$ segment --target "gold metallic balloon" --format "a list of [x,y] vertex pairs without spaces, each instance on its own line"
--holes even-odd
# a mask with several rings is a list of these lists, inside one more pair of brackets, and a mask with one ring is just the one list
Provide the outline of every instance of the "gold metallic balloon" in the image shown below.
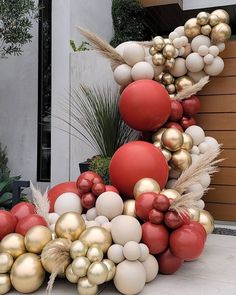
[[170,59],[174,57],[175,53],[175,47],[171,44],[166,44],[164,48],[163,49],[162,53],[165,58]]
[[157,148],[162,148],[161,142],[157,141],[156,141],[152,144]]
[[153,179],[151,178],[142,178],[135,184],[133,192],[134,196],[135,200],[136,199],[142,194],[148,192],[153,192],[158,193],[160,192],[160,188],[159,184]]
[[157,66],[163,65],[165,63],[165,59],[162,53],[155,53],[157,54],[153,55],[152,60],[153,64]]
[[164,44],[164,39],[160,36],[158,36],[154,38],[153,41],[153,46],[157,51],[161,51],[164,47],[165,43]]
[[39,225],[32,227],[26,234],[24,240],[27,251],[32,253],[39,254],[41,253],[45,245],[49,243],[52,239],[52,237],[50,229],[46,227],[41,225]]
[[193,18],[189,19],[185,24],[184,27],[185,35],[190,38],[194,38],[195,36],[199,35],[201,31],[201,26],[198,24],[197,19],[198,18]]
[[170,200],[170,198],[173,199],[180,198],[181,196],[179,192],[173,189],[165,189],[161,191],[161,195],[162,194],[169,198]]
[[188,209],[190,216],[191,220],[196,221],[198,222],[200,218],[200,210],[197,208],[190,208]]
[[72,259],[75,259],[77,257],[81,257],[86,256],[86,254],[88,250],[88,246],[86,244],[79,240],[73,242],[70,248],[70,255]]
[[213,14],[212,13],[209,17],[209,23],[212,27],[220,23],[220,19],[217,15]]
[[95,262],[90,265],[90,266],[87,273],[88,280],[93,284],[97,284],[98,285],[102,284],[107,280],[108,276],[108,272],[109,272],[107,267],[104,263],[100,262]]
[[9,292],[11,288],[11,284],[10,277],[8,274],[0,274],[0,294],[5,294]]
[[175,80],[175,84],[177,92],[179,92],[185,89],[186,88],[193,86],[194,82],[193,81],[190,77],[186,76],[182,76]]
[[205,229],[207,233],[208,234],[212,233],[214,229],[214,219],[213,217],[208,211],[204,210],[200,210],[200,217],[199,221]]
[[172,43],[169,38],[164,38],[164,42],[166,46],[167,45],[172,44]]
[[116,267],[113,261],[112,261],[108,259],[105,259],[101,261],[107,266],[108,270],[108,275],[106,281],[110,281],[114,278],[116,271]]
[[155,80],[158,82],[160,82],[162,78],[162,76],[165,74],[163,72],[159,74],[160,75],[155,76]]
[[169,94],[174,94],[176,91],[176,89],[174,84],[171,84],[166,86],[166,90],[167,90]]
[[13,286],[18,292],[25,293],[30,293],[36,291],[43,284],[45,276],[45,272],[42,265],[40,261],[40,257],[38,255],[30,253],[26,253],[17,258],[12,267],[10,275],[11,282]]
[[188,134],[186,133],[182,133],[184,141],[182,146],[181,148],[186,150],[189,151],[192,149],[193,145],[193,141],[192,137]]
[[[4,274],[9,272],[12,266],[14,261],[12,256],[8,253],[0,253],[0,274]],[[1,291],[0,293],[1,295]]]
[[168,70],[173,68],[175,64],[175,59],[173,58],[169,58],[171,59],[167,59],[165,63],[165,68]]
[[80,214],[76,212],[67,212],[60,216],[56,223],[55,230],[56,233],[58,237],[63,238],[70,239],[68,240],[74,241],[78,239],[83,231],[87,228],[86,227],[84,220]]
[[161,140],[162,146],[171,151],[176,151],[180,149],[183,144],[183,138],[182,134],[178,129],[174,128],[167,128],[169,129],[165,130],[162,136]]
[[156,48],[152,46],[153,47],[150,47],[149,51],[150,55],[153,55],[157,53],[157,52]]
[[8,253],[14,258],[16,258],[26,252],[25,246],[24,243],[24,237],[21,235],[17,233],[12,233],[10,234],[9,234],[3,238],[0,244],[0,252],[4,252]]
[[161,140],[162,135],[167,128],[161,128],[153,134],[152,139],[153,142],[160,142]]
[[191,156],[189,152],[183,149],[180,149],[172,154],[172,157],[170,163],[172,167],[178,170],[184,171],[185,170],[192,164],[192,160]]
[[202,26],[201,29],[201,34],[208,36],[210,35],[212,28],[209,24]]
[[220,43],[224,42],[230,38],[231,36],[231,29],[229,25],[225,23],[219,23],[219,24],[213,27],[212,30],[211,34],[211,38],[214,43]]
[[99,245],[104,253],[107,252],[108,248],[111,246],[112,242],[111,234],[105,229],[101,227],[95,226],[94,227],[90,227],[88,228],[81,234],[80,239],[82,242],[88,245],[88,247],[92,246],[94,244]]
[[222,9],[218,9],[214,11],[210,14],[215,15],[217,15],[220,20],[221,23],[224,23],[229,24],[230,18],[228,12]]
[[79,279],[77,287],[77,290],[80,295],[96,295],[98,290],[98,286],[94,284],[93,284],[89,281],[87,277],[84,277]]
[[83,277],[86,276],[88,269],[91,263],[89,259],[86,257],[77,257],[72,263],[72,269],[73,273],[79,277]]
[[124,203],[123,215],[128,215],[134,217],[136,217],[135,206],[135,200],[131,199],[130,200],[126,200]]
[[103,252],[99,246],[95,245],[94,245],[89,248],[87,253],[87,257],[90,261],[91,262],[101,262],[103,258]]
[[170,161],[170,160],[172,156],[171,152],[169,150],[165,149],[161,149],[161,150],[167,161],[167,162]]
[[71,264],[67,267],[66,271],[65,275],[66,275],[67,280],[72,283],[78,283],[79,277],[74,273],[72,269],[72,265]]
[[164,85],[168,85],[173,83],[174,81],[174,77],[169,73],[165,73],[162,77],[162,81]]
[[197,23],[202,26],[208,24],[208,22],[210,14],[206,12],[202,11],[204,12],[200,12],[197,16]]

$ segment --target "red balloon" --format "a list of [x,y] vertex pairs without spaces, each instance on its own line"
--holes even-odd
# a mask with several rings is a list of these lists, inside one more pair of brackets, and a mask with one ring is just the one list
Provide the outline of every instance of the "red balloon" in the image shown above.
[[106,188],[104,184],[102,183],[97,183],[93,185],[92,188],[92,192],[95,196],[99,196],[101,194],[106,191]]
[[185,116],[189,117],[193,116],[200,110],[201,104],[199,99],[195,96],[191,96],[191,97],[182,101],[182,105],[184,113]]
[[203,237],[201,233],[197,230],[186,225],[184,226],[179,228],[172,232],[170,236],[170,249],[173,254],[181,259],[186,260],[191,260],[196,259],[200,256],[204,249],[204,246],[205,242]]
[[89,193],[85,193],[87,194],[83,194],[81,198],[81,202],[82,206],[86,209],[89,209],[95,206],[96,198],[94,195],[95,194]]
[[183,108],[180,102],[176,100],[171,100],[171,112],[169,117],[169,121],[173,121],[175,122],[179,121],[182,117],[183,113]]
[[110,185],[105,185],[106,192],[109,191],[115,192],[115,193],[119,194],[119,192],[114,186]]
[[207,235],[207,233],[205,229],[199,222],[195,221],[190,221],[190,223],[182,226],[184,227],[182,228],[190,228],[194,230],[199,231],[201,233],[204,240],[205,241],[206,241]]
[[152,224],[151,222],[145,222],[142,226],[142,240],[148,247],[151,254],[158,254],[164,251],[167,247],[168,246],[169,234],[165,226],[161,225]]
[[165,213],[164,221],[167,227],[172,228],[170,229],[174,229],[178,228],[184,224],[182,223],[184,223],[182,219],[178,214],[178,213],[173,211],[169,211]]
[[149,213],[149,221],[154,224],[161,224],[163,222],[164,216],[163,212],[159,211],[155,209],[152,209]]
[[79,177],[78,176],[77,183],[82,179],[86,179],[92,182],[93,184],[98,183],[103,183],[103,179],[96,173],[92,171],[85,171],[87,172],[83,172]]
[[110,163],[109,172],[111,183],[118,189],[120,193],[125,195],[127,197],[133,197],[133,188],[137,181],[143,178],[147,177],[152,178],[158,182],[161,188],[165,188],[164,187],[168,179],[168,166],[167,162],[160,149],[149,143],[142,141],[134,141],[126,144],[120,147],[113,156]]
[[17,204],[10,210],[11,214],[17,218],[17,221],[31,214],[36,214],[35,207],[33,204],[25,202],[21,202]]
[[184,130],[185,130],[189,127],[193,125],[196,125],[196,120],[192,117],[188,118],[186,117],[182,117],[181,121],[180,122],[181,125]]
[[157,258],[159,266],[159,272],[163,274],[172,274],[176,272],[182,265],[184,261],[181,259],[177,257],[172,254],[169,248],[164,251],[164,252],[157,256]]
[[163,212],[167,211],[170,206],[170,203],[169,198],[162,194],[158,194],[155,198],[153,202],[153,207],[157,210],[163,211]]
[[46,221],[43,217],[36,214],[31,214],[25,217],[20,220],[19,221],[16,227],[15,232],[20,234],[24,236],[27,232],[28,230],[37,225],[48,226],[47,222]]
[[153,202],[155,198],[158,195],[155,193],[152,192],[148,193],[144,193],[140,195],[137,199],[135,203],[135,211],[138,217],[143,220],[146,221],[150,220],[149,219],[149,212],[152,210],[153,206]]
[[78,179],[76,184],[79,191],[83,193],[87,193],[88,192],[92,189],[93,183],[89,180],[83,178],[79,178],[81,179]]
[[9,212],[8,211],[0,210],[0,241],[8,234],[13,233],[15,229],[16,224],[16,220],[14,216]]
[[139,80],[132,83],[125,88],[121,95],[119,103],[119,110],[122,117],[125,122],[132,128],[142,131],[154,131],[162,126],[167,120],[170,114],[170,99],[169,95],[165,89],[162,85],[152,80]]
[[163,127],[168,128],[175,128],[179,130],[181,132],[183,132],[183,129],[180,124],[179,124],[175,122],[169,122]]

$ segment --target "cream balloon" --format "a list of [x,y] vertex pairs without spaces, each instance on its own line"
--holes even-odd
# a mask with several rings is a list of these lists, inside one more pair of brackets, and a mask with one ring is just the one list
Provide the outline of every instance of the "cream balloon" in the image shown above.
[[131,74],[132,78],[134,81],[139,80],[147,79],[152,80],[154,76],[154,70],[152,66],[147,62],[146,61],[142,61],[137,63],[132,67]]
[[124,245],[123,252],[124,255],[127,260],[134,261],[139,259],[141,255],[141,251],[140,247],[138,243],[133,241],[129,241]]
[[50,225],[53,224],[55,224],[60,216],[59,214],[55,213],[49,213],[49,221]]
[[175,77],[179,77],[184,76],[187,72],[187,70],[185,60],[184,58],[177,58],[176,57],[174,66],[171,70],[170,68],[170,73]]
[[180,36],[179,35],[178,33],[173,31],[173,33],[172,31],[169,35],[169,39],[172,41]]
[[196,83],[200,81],[200,79],[206,76],[206,73],[203,71],[193,73],[193,72],[188,71],[187,75]]
[[122,64],[117,67],[116,68],[114,71],[114,79],[118,85],[125,86],[131,83],[132,81],[131,71],[131,67],[130,66],[126,64]]
[[220,43],[216,45],[218,47],[219,51],[220,52],[224,51],[225,47],[225,43]]
[[148,258],[149,254],[149,249],[146,244],[142,243],[139,244],[139,245],[141,253],[140,258],[139,256],[139,261],[142,262],[146,260]]
[[211,148],[215,148],[214,149],[218,148],[219,144],[215,138],[209,136],[205,137],[204,143],[205,142],[207,142]]
[[196,125],[193,125],[189,127],[185,130],[185,133],[189,134],[192,137],[194,145],[198,145],[203,142],[205,138],[205,134],[204,130],[200,127]]
[[207,65],[211,65],[212,64],[214,60],[214,56],[212,54],[209,54],[205,55],[203,59],[205,64]]
[[173,42],[174,47],[178,49],[182,47],[183,45],[182,46],[182,42],[181,38],[178,37],[174,39]]
[[201,184],[196,182],[197,183],[195,183],[191,185],[187,188],[186,192],[192,192],[196,194],[196,197],[194,198],[198,199],[202,198],[203,194],[204,194],[204,190]]
[[100,223],[99,223],[96,221],[92,221],[94,220],[90,221],[87,221],[86,224],[86,228],[93,227],[100,227],[101,226]]
[[189,71],[193,72],[197,72],[201,71],[204,67],[204,62],[202,56],[201,57],[198,53],[194,52],[189,54],[186,59],[186,66]]
[[126,46],[132,43],[134,43],[134,41],[127,41],[125,42],[124,42],[118,45],[115,49],[118,54],[123,57],[124,50]]
[[97,216],[96,208],[94,207],[90,209],[89,209],[86,214],[86,217],[88,221],[95,220],[95,219]]
[[209,147],[208,143],[204,142],[201,143],[201,145],[200,143],[198,147],[201,154],[202,154],[206,153],[209,149]]
[[211,41],[209,37],[202,35],[197,35],[199,36],[194,37],[191,43],[191,47],[194,52],[198,52],[199,47],[203,45],[207,46],[205,47],[210,47],[211,43]]
[[198,160],[199,162],[199,155],[195,154],[191,154],[192,162],[193,163],[197,162]]
[[140,45],[136,43],[130,43],[125,46],[123,54],[123,57],[127,64],[131,66],[134,66],[137,62],[144,61],[145,57],[145,52],[143,46]]
[[59,196],[56,201],[54,205],[54,211],[59,215],[72,211],[77,212],[81,214],[83,209],[81,203],[79,196],[74,193],[71,193],[67,192],[69,193],[64,193]]
[[180,38],[180,36],[185,36],[184,26],[180,26],[176,28],[175,28],[174,32],[176,32]]
[[204,45],[200,45],[198,48],[197,52],[202,56],[206,56],[209,52],[209,50],[208,46]]
[[101,225],[110,221],[109,220],[106,216],[99,215],[101,216],[97,216],[95,219],[96,223],[97,222]]
[[205,208],[205,202],[201,199],[196,202],[196,207],[202,210]]
[[208,75],[212,76],[216,76],[218,75],[223,71],[224,67],[224,62],[221,57],[217,56],[216,56],[213,61],[212,64],[206,65],[205,64],[204,70]]
[[159,267],[158,263],[156,259],[153,255],[149,255],[147,258],[142,264],[144,266],[146,273],[146,283],[153,281],[156,277],[158,273],[159,269]]
[[203,172],[199,178],[199,183],[205,188],[209,187],[209,186],[211,182],[211,178],[209,174],[205,172],[204,174]]
[[118,264],[125,260],[125,258],[123,252],[123,246],[117,244],[113,244],[108,250],[107,255],[108,258],[116,264]]
[[220,52],[218,47],[215,45],[211,46],[209,48],[209,53],[213,55],[214,56],[218,56],[219,52]]
[[199,155],[200,153],[199,149],[196,145],[194,146],[193,147],[190,152],[192,154],[194,154]]
[[109,232],[111,232],[111,222],[106,222],[108,223],[104,223],[103,222],[102,227],[108,231]]

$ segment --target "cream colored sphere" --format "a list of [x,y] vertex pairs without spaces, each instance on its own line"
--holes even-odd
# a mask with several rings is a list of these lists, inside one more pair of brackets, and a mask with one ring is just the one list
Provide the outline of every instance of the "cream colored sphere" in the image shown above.
[[202,154],[206,153],[209,149],[209,147],[208,143],[204,142],[202,142],[198,147],[201,154]]
[[206,136],[204,141],[208,143],[210,147],[216,149],[219,145],[216,139],[212,137],[208,136]]
[[182,47],[183,45],[182,46],[182,42],[181,38],[178,37],[174,39],[173,42],[174,47],[178,49]]
[[114,73],[114,79],[118,85],[125,86],[131,83],[132,81],[131,71],[131,67],[130,66],[126,64],[122,64],[115,68],[113,75]]
[[198,199],[202,198],[202,197],[204,193],[204,189],[200,183],[197,182],[191,185],[187,188],[186,192],[192,192],[196,194],[196,197],[194,198]]
[[74,193],[67,192],[60,195],[56,200],[54,206],[54,211],[59,215],[61,215],[65,213],[73,211],[81,214],[83,209],[81,203],[79,196]]
[[206,76],[206,73],[203,71],[193,73],[193,72],[188,71],[187,75],[196,83],[200,81],[200,79]]
[[139,259],[141,255],[141,251],[140,247],[138,243],[133,241],[129,241],[124,245],[123,252],[124,255],[127,260],[134,261]]
[[197,72],[201,71],[204,67],[204,62],[202,56],[201,57],[198,53],[194,52],[189,54],[186,59],[186,66],[189,71],[193,72]]
[[141,61],[141,62],[136,63],[133,67],[131,71],[131,74],[132,78],[134,81],[139,80],[147,79],[152,80],[154,76],[154,71],[153,66],[149,65],[151,64],[145,61]]
[[217,46],[219,50],[219,52],[220,52],[224,51],[225,47],[225,43],[220,43],[218,44],[217,45]]
[[219,52],[220,52],[218,47],[215,45],[213,45],[209,47],[209,53],[216,57],[217,55],[218,57]]
[[146,273],[146,283],[153,281],[156,277],[158,273],[159,269],[159,267],[158,263],[156,259],[153,255],[149,255],[145,261],[143,262],[142,263],[145,269]]
[[208,46],[204,45],[200,45],[197,51],[199,55],[200,54],[201,56],[205,56],[209,53],[209,49]]
[[149,254],[149,250],[146,244],[142,243],[139,244],[141,254],[139,258],[139,261],[142,262],[146,260],[148,258]]
[[128,41],[124,42],[118,45],[115,49],[115,50],[119,55],[123,57],[124,50],[126,46],[132,43],[134,43],[134,41]]
[[128,65],[133,66],[137,63],[141,61],[144,61],[145,57],[145,52],[143,46],[140,45],[136,43],[131,43],[127,45],[126,45],[124,49],[123,56],[124,59]]
[[185,36],[184,26],[180,26],[178,27],[173,31],[177,33],[179,37],[184,36]]
[[193,147],[190,152],[192,154],[194,154],[199,155],[200,153],[199,149],[196,145],[194,146]]
[[213,61],[212,64],[206,65],[205,64],[204,70],[208,75],[212,76],[216,76],[218,75],[223,71],[224,67],[224,62],[222,58],[218,56],[216,56]]
[[212,54],[209,54],[205,55],[203,59],[205,64],[207,65],[211,65],[212,64],[214,60],[214,56]]
[[189,134],[192,137],[194,145],[198,145],[197,146],[204,141],[205,137],[205,133],[203,129],[200,127],[196,125],[193,125],[189,127],[185,130],[185,133]]
[[211,43],[211,41],[209,37],[203,35],[199,35],[195,37],[194,37],[191,43],[191,47],[194,52],[198,52],[199,47],[203,45],[208,46],[206,47],[210,47]]
[[205,172],[206,173],[202,173],[199,179],[199,183],[201,184],[203,188],[205,188],[209,187],[209,186],[211,182],[211,178],[209,174]]
[[60,216],[59,214],[55,213],[49,213],[49,221],[50,225],[53,224],[55,224]]
[[175,77],[179,77],[184,76],[187,72],[187,70],[185,60],[184,58],[176,58],[174,66],[170,71],[171,74]]
[[86,214],[86,217],[88,221],[95,220],[95,219],[97,216],[97,212],[95,207],[94,207],[90,209],[89,209]]
[[123,246],[117,244],[113,244],[108,250],[107,254],[108,258],[116,264],[118,264],[123,261],[125,260],[125,258],[123,252]]
[[101,216],[97,216],[95,219],[96,223],[97,222],[101,225],[110,221],[109,220],[106,216],[99,215]]
[[196,207],[200,209],[201,210],[203,210],[205,207],[205,202],[201,199],[196,202]]

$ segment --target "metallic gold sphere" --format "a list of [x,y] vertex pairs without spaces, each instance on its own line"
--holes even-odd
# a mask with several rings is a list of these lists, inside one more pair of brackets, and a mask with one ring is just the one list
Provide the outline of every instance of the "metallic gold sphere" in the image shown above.
[[176,151],[180,149],[183,144],[183,138],[182,134],[178,129],[174,128],[167,128],[169,129],[165,130],[162,136],[161,140],[162,146],[166,148],[168,150],[172,151]]
[[151,48],[150,46],[149,52],[151,56],[152,54],[152,56],[157,53],[157,51],[155,47],[153,46]]
[[220,20],[221,23],[224,23],[229,24],[230,18],[228,12],[222,9],[218,9],[214,11],[210,14],[215,15],[217,15]]
[[78,257],[82,257],[87,255],[86,254],[88,250],[88,246],[86,244],[79,240],[73,242],[70,248],[70,255],[72,259],[74,259]]
[[95,262],[90,265],[90,266],[87,273],[88,280],[93,284],[97,284],[98,285],[102,284],[107,280],[108,274],[108,269],[106,265],[104,263],[100,262]]
[[158,82],[160,82],[164,73],[163,72],[158,75],[155,75],[155,80]]
[[153,55],[152,60],[153,64],[157,66],[163,65],[165,63],[165,59],[162,53],[157,53]]
[[201,26],[208,24],[208,22],[210,14],[206,12],[202,11],[204,12],[200,12],[197,16],[197,23]]
[[207,233],[208,234],[212,233],[214,229],[214,219],[213,217],[208,211],[204,210],[200,210],[200,217],[199,221],[200,223],[205,229]]
[[193,38],[201,33],[201,26],[198,24],[197,19],[198,18],[193,18],[189,19],[185,24],[184,27],[185,35],[190,38]]
[[165,73],[162,77],[162,81],[164,85],[169,85],[173,83],[174,83],[174,77],[169,73]]
[[107,252],[108,248],[111,246],[112,242],[111,234],[105,229],[101,227],[96,226],[94,227],[90,227],[88,228],[81,234],[80,239],[82,242],[88,245],[88,247],[90,247],[94,244],[100,246],[103,252],[103,253]]
[[153,41],[153,46],[157,51],[161,51],[164,47],[165,43],[164,44],[164,39],[160,36],[158,36],[154,38]]
[[182,146],[181,148],[186,150],[189,151],[192,149],[193,145],[193,141],[192,137],[188,134],[186,133],[182,133],[184,141]]
[[4,252],[8,253],[14,258],[16,258],[21,255],[25,253],[26,251],[24,243],[24,237],[21,235],[16,233],[13,233],[9,234],[3,238],[0,244],[0,252]]
[[79,277],[76,275],[74,273],[72,269],[72,264],[71,264],[67,267],[66,271],[65,275],[66,275],[67,280],[72,283],[78,283]]
[[153,142],[161,142],[161,139],[162,135],[166,129],[167,128],[161,128],[153,134],[152,139]]
[[78,240],[81,234],[86,228],[86,226],[84,220],[80,214],[76,212],[67,212],[60,216],[56,223],[55,230],[56,234],[59,238],[63,238],[68,239],[72,241]]
[[175,58],[169,58],[171,59],[167,59],[165,63],[165,68],[168,70],[172,69],[174,67],[175,63]]
[[84,278],[80,278],[78,282],[77,289],[78,293],[81,295],[96,295],[98,290],[98,286],[93,284],[90,282],[89,281],[87,277],[82,277]]
[[231,29],[229,25],[225,23],[219,23],[219,24],[213,27],[212,30],[211,34],[211,38],[214,43],[220,43],[224,42],[230,38],[231,36]]
[[175,47],[171,44],[166,44],[164,48],[163,49],[162,53],[163,55],[166,59],[170,59],[174,57],[175,53]]
[[175,80],[175,84],[177,92],[179,92],[185,89],[186,88],[193,86],[194,82],[193,81],[190,77],[186,76],[182,76]]
[[162,147],[161,142],[157,141],[156,140],[153,144],[156,148],[160,148],[161,150]]
[[24,240],[25,246],[28,252],[39,254],[41,253],[45,245],[49,243],[52,239],[52,237],[50,229],[46,227],[41,225],[39,225],[32,227],[26,234]]
[[188,211],[190,215],[191,220],[199,222],[200,216],[200,210],[197,208],[189,208]]
[[170,39],[168,38],[164,38],[164,41],[165,45],[169,45],[170,44],[171,46],[172,43]]
[[116,267],[113,261],[112,261],[108,259],[105,259],[101,261],[107,266],[108,270],[108,275],[106,281],[110,281],[114,278],[116,271]]
[[[14,261],[12,256],[8,253],[0,253],[0,274],[4,274],[9,272],[12,266]],[[1,295],[1,291],[0,293]]]
[[166,149],[161,149],[161,150],[167,161],[167,162],[171,160],[172,155],[170,151]]
[[159,185],[154,179],[150,178],[145,178],[141,179],[135,184],[133,192],[134,196],[135,200],[136,199],[142,194],[148,192],[152,192],[159,193],[160,191],[160,187]]
[[91,263],[89,259],[86,257],[77,257],[72,263],[72,269],[73,273],[79,277],[83,277],[86,276],[88,269]]
[[179,192],[173,189],[165,189],[161,191],[161,194],[163,194],[170,199],[170,198],[173,199],[180,198],[181,196]]
[[192,160],[191,156],[189,152],[183,149],[181,149],[172,154],[172,157],[170,163],[172,167],[178,170],[184,171],[185,170],[192,164]]
[[208,36],[210,35],[212,28],[209,24],[202,26],[201,29],[201,34]]
[[220,23],[220,18],[216,15],[215,14],[211,14],[209,17],[209,22],[210,26],[214,27],[216,25]]
[[167,90],[169,94],[174,94],[176,91],[175,85],[174,84],[170,84],[166,86],[166,90]]
[[42,265],[40,261],[40,257],[38,255],[30,253],[26,253],[17,258],[12,267],[10,275],[11,282],[13,286],[18,292],[25,293],[30,293],[36,291],[43,284],[45,276],[45,272]]
[[2,294],[0,295],[5,294],[9,292],[11,288],[11,284],[10,277],[8,274],[0,274],[0,294]]
[[124,203],[123,215],[128,215],[134,217],[136,217],[135,206],[135,200],[131,199],[130,200],[126,200]]
[[95,245],[94,245],[89,248],[87,253],[87,257],[90,261],[91,262],[101,262],[103,258],[103,252],[99,246]]

